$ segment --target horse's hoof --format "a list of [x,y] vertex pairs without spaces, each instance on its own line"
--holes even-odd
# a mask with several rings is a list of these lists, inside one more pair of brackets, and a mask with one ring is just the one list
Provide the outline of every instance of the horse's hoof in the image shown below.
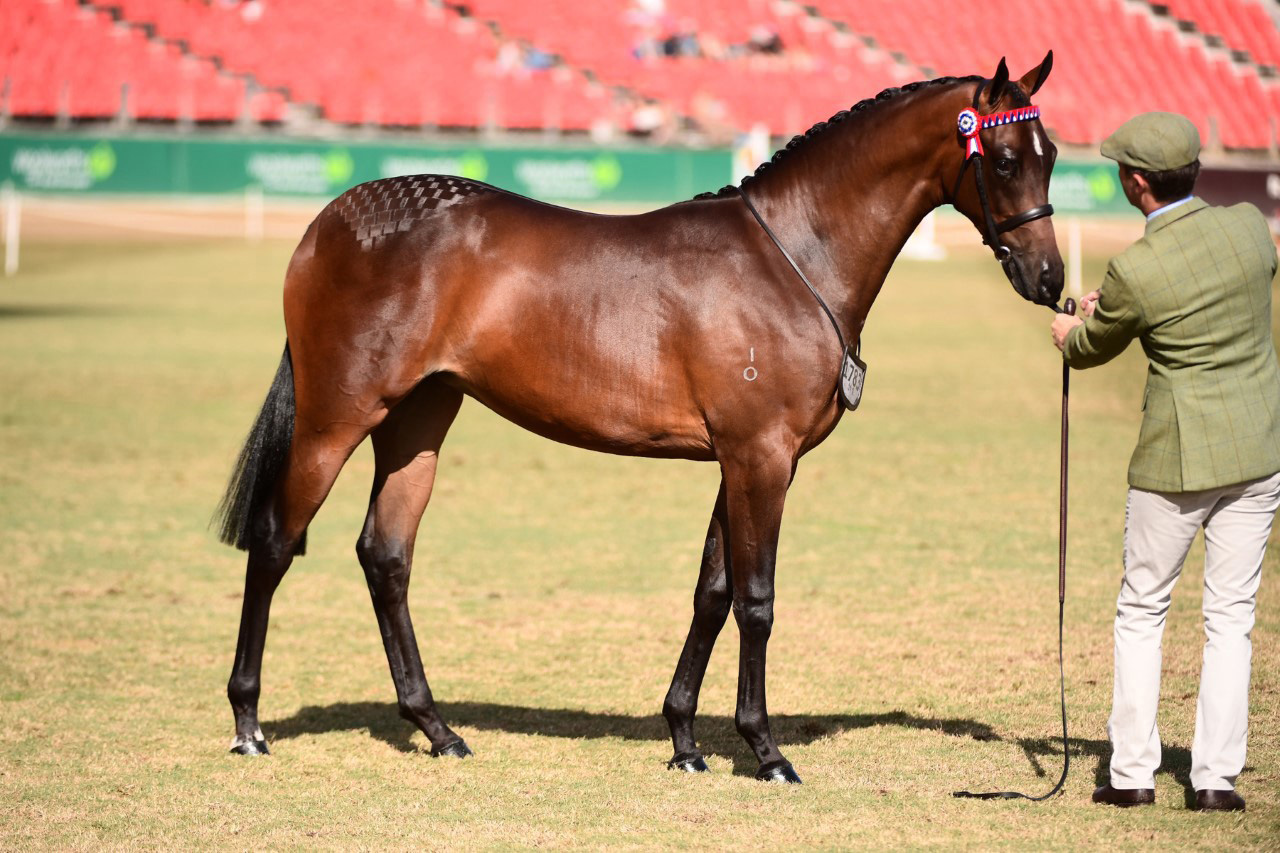
[[459,758],[463,758],[473,755],[472,751],[466,744],[464,740],[459,739],[441,747],[433,747],[431,750],[432,757],[449,756]]
[[763,781],[802,785],[802,781],[795,771],[792,765],[785,759],[761,765],[756,774],[756,778]]
[[667,764],[668,769],[677,770],[688,773],[702,773],[709,772],[709,768],[699,752],[688,752],[675,755]]
[[231,748],[229,753],[241,755],[270,755],[266,741],[262,739],[247,739],[235,742]]

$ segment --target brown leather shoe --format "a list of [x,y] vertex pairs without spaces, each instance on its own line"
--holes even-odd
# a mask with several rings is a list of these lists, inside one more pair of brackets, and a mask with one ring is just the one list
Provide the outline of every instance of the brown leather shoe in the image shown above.
[[1154,789],[1114,789],[1109,783],[1095,789],[1091,799],[1095,803],[1124,807],[1128,807],[1153,804],[1155,802]]
[[1196,794],[1196,811],[1244,811],[1246,807],[1244,798],[1232,790],[1198,790]]

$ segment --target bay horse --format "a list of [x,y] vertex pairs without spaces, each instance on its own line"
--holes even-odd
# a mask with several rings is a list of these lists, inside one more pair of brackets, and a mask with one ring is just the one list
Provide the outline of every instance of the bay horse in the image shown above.
[[[692,731],[698,695],[713,644],[731,609],[739,629],[740,655],[735,725],[759,761],[758,779],[801,781],[770,733],[765,694],[766,649],[773,621],[775,561],[784,500],[801,456],[830,435],[842,416],[840,340],[855,350],[872,304],[907,237],[930,210],[951,202],[983,232],[1016,291],[1027,300],[1050,306],[1062,291],[1063,271],[1045,201],[1056,152],[1029,102],[1053,64],[1051,52],[1037,68],[1012,81],[1003,59],[993,77],[944,78],[886,90],[800,135],[741,184],[639,215],[595,215],[545,204],[468,179],[430,175],[382,179],[354,187],[329,204],[309,226],[287,267],[283,295],[286,343],[277,374],[241,453],[217,516],[223,541],[248,551],[242,615],[228,694],[237,726],[232,752],[255,755],[269,751],[258,721],[261,665],[271,600],[345,461],[366,437],[372,437],[376,469],[368,511],[357,545],[402,714],[425,733],[433,755],[467,756],[471,750],[440,716],[427,682],[406,603],[416,532],[432,491],[440,448],[465,394],[534,433],[571,445],[614,454],[717,462],[723,475],[709,524],[693,601],[693,620],[662,709],[675,746],[670,768],[706,771]],[[984,140],[991,173],[967,167]]]

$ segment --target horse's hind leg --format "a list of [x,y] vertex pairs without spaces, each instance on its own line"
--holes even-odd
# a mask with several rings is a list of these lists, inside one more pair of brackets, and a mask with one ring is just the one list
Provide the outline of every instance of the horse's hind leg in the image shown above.
[[418,726],[430,740],[432,754],[463,757],[471,753],[465,742],[444,723],[436,708],[425,674],[408,608],[407,597],[416,532],[432,491],[440,446],[460,406],[462,394],[439,381],[428,379],[399,404],[372,435],[376,461],[375,482],[364,528],[356,549],[365,574],[394,682],[401,716]]
[[261,666],[273,594],[289,567],[307,527],[352,451],[367,434],[368,428],[343,423],[320,431],[296,429],[290,448],[286,471],[273,499],[252,522],[241,620],[234,664],[226,691],[237,723],[231,752],[249,755],[269,752],[258,722]]
[[716,639],[726,620],[731,605],[731,593],[726,571],[727,527],[725,487],[722,482],[707,533],[694,600],[694,616],[663,707],[663,714],[670,726],[675,754],[667,766],[688,772],[702,772],[708,769],[696,743],[693,733],[693,723],[702,682]]

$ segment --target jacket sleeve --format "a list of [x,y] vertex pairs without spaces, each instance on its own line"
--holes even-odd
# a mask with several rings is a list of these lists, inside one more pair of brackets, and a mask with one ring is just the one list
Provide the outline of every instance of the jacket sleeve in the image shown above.
[[1121,272],[1117,259],[1113,259],[1099,288],[1100,298],[1091,317],[1085,318],[1084,323],[1072,329],[1066,339],[1063,352],[1064,358],[1071,367],[1078,368],[1094,367],[1108,362],[1124,350],[1130,342],[1142,332],[1142,317],[1135,297]]

